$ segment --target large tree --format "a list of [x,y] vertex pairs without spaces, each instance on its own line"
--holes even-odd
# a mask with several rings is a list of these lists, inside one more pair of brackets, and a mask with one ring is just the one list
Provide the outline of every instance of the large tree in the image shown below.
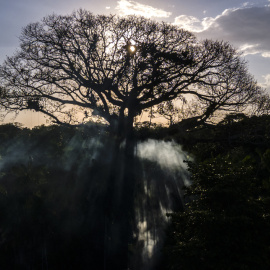
[[92,119],[96,117],[105,120],[122,132],[125,137],[131,132],[135,117],[149,108],[178,98],[182,99],[186,96],[195,97],[204,105],[202,112],[201,119],[206,119],[216,111],[222,109],[231,110],[246,105],[249,100],[260,94],[260,90],[253,78],[248,74],[246,64],[228,43],[208,40],[199,41],[189,32],[167,23],[160,23],[141,17],[124,17],[96,15],[84,10],[80,10],[70,15],[64,16],[52,15],[45,17],[41,22],[28,24],[23,30],[20,39],[20,48],[13,57],[8,57],[0,69],[1,105],[10,111],[18,111],[32,109],[42,112],[50,117],[57,123],[78,123]]

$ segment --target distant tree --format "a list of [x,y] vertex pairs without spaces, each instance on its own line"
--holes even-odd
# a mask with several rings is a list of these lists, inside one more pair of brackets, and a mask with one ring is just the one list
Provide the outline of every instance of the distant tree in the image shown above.
[[268,94],[264,94],[257,97],[253,99],[255,100],[251,101],[250,112],[250,114],[259,116],[260,115],[269,115],[270,111],[270,98]]
[[172,101],[166,101],[168,102],[164,102],[157,105],[156,113],[157,113],[164,117],[168,122],[169,126],[173,125],[178,119],[179,109],[176,107],[174,105]]
[[126,136],[131,133],[135,117],[147,109],[165,102],[169,102],[187,95],[196,97],[204,106],[202,119],[207,119],[217,110],[232,110],[246,105],[248,101],[260,94],[261,90],[256,84],[252,76],[248,75],[246,63],[241,60],[236,50],[227,43],[208,40],[199,41],[189,32],[167,23],[160,23],[141,17],[132,16],[125,18],[114,16],[94,15],[84,10],[80,10],[70,15],[65,16],[51,15],[46,17],[40,22],[30,24],[23,29],[20,39],[20,48],[13,57],[8,57],[0,69],[1,107],[14,112],[30,109],[41,112],[52,118],[55,123],[65,123],[74,124],[84,122],[94,118],[106,120],[113,127],[118,127],[119,132]]
[[[194,100],[187,101],[187,99],[185,98],[180,97],[175,100],[163,102],[157,105],[153,111],[154,118],[155,117],[162,117],[166,119],[168,123],[169,127],[180,122],[181,126],[183,127],[187,122],[191,122],[196,119],[196,123],[194,124],[198,125],[198,121],[202,120],[202,118],[204,114],[205,106],[201,102],[197,102]],[[206,119],[205,117],[204,122]]]

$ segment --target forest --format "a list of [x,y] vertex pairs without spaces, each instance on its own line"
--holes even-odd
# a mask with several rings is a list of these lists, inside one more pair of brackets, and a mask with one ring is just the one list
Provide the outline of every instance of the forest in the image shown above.
[[[133,239],[128,240],[128,252],[130,269],[270,269],[270,221],[269,217],[270,201],[270,117],[267,115],[248,117],[242,114],[227,116],[216,125],[199,127],[185,131],[176,124],[170,127],[142,127],[135,130],[136,136],[140,142],[174,143],[173,147],[183,145],[182,151],[189,154],[182,158],[187,166],[180,169],[181,174],[167,170],[154,158],[135,163],[138,167],[137,179],[145,174],[153,178],[152,193],[145,194],[142,187],[136,186],[137,201],[142,201],[134,204],[134,212],[147,211],[152,223],[157,220],[156,225],[148,222],[145,237],[140,237],[140,233],[134,231]],[[15,124],[0,125],[0,166],[1,170],[0,183],[0,264],[2,269],[112,269],[113,260],[122,260],[115,254],[111,257],[112,248],[110,238],[112,233],[117,234],[117,230],[106,231],[104,216],[110,166],[110,149],[112,145],[107,126],[99,124],[92,123],[78,127],[65,127],[56,125],[35,127],[31,130]],[[183,179],[184,172],[191,182],[182,186],[182,200],[177,200],[175,190],[176,186],[171,187],[170,196],[175,196],[172,208],[169,204],[164,190],[170,188],[168,184],[173,174]],[[143,249],[151,239],[157,242],[147,258]],[[168,210],[166,214],[158,214],[158,204],[163,204]],[[138,229],[140,219],[136,219]],[[156,233],[153,237],[153,226]],[[141,211],[142,204],[146,207]]]

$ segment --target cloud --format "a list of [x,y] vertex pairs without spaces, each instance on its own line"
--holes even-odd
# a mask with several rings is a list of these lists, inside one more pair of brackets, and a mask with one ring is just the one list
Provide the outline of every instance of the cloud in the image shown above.
[[185,29],[189,31],[196,32],[204,31],[203,30],[202,22],[197,18],[193,16],[181,15],[177,17],[176,16],[174,23],[176,25],[180,26],[180,27]]
[[249,6],[251,4],[248,2],[246,2],[241,5],[244,7]]
[[161,18],[168,18],[172,14],[171,12],[167,12],[161,9],[158,9],[151,6],[142,4],[134,1],[128,0],[119,0],[121,1],[117,1],[117,5],[115,9],[119,11],[120,15],[124,16],[129,15],[135,15],[142,16],[150,18],[152,17]]
[[261,82],[258,82],[258,85],[264,89],[266,89],[266,92],[270,93],[270,74],[265,74],[267,75],[263,75],[262,78]]
[[253,54],[260,54],[264,57],[270,57],[270,37],[269,33],[270,17],[270,6],[265,6],[257,7],[246,4],[239,8],[226,9],[219,15],[214,18],[212,17],[206,17],[201,20],[195,17],[183,15],[176,17],[174,23],[175,24],[195,33],[200,38],[207,38],[228,41],[239,49],[244,55]]
[[173,24],[177,25],[180,27],[192,32],[199,33],[204,31],[205,30],[206,30],[214,23],[215,19],[210,17],[206,17],[202,20],[200,20],[193,16],[181,15],[177,17],[176,17],[174,22]]
[[262,56],[266,58],[270,58],[270,52],[266,52],[262,53]]
[[239,52],[241,52],[243,56],[256,54],[260,53],[260,49],[259,48],[260,44],[244,44],[240,46],[239,47]]
[[270,87],[270,74],[266,74],[268,75],[263,76],[267,85]]
[[264,82],[260,84],[263,88],[270,89],[270,74],[265,75],[263,76],[264,80]]

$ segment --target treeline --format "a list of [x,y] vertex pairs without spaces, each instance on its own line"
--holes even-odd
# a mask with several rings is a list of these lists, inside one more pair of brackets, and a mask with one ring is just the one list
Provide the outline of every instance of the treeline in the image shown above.
[[[110,155],[113,146],[106,126],[91,124],[75,128],[59,126],[37,127],[31,130],[15,125],[0,125],[0,269],[104,269],[107,238],[104,216],[107,184],[103,179],[107,179],[110,172]],[[243,115],[230,115],[215,126],[187,128],[177,124],[169,128],[156,127],[152,129],[142,128],[136,130],[136,137],[141,140],[149,138],[164,140],[176,140],[193,158],[193,162],[188,164],[191,175],[192,185],[186,188],[186,204],[183,211],[170,214],[171,223],[166,232],[166,239],[163,251],[163,260],[157,265],[159,269],[269,269],[270,265],[270,149],[270,116],[265,116],[249,118]]]

